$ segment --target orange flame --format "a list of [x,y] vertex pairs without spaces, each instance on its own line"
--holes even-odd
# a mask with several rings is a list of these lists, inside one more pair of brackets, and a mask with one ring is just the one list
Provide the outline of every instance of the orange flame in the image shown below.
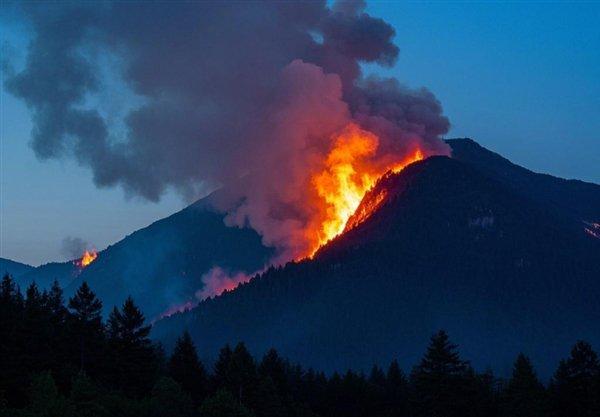
[[[389,171],[396,173],[408,165],[424,158],[422,150],[418,148],[408,155],[383,158],[387,162],[373,161],[379,144],[379,138],[372,133],[364,130],[354,124],[350,124],[335,138],[333,147],[327,157],[323,171],[311,177],[312,183],[325,208],[314,226],[308,228],[307,237],[311,244],[311,258],[320,247],[344,231],[347,222],[357,209],[364,196],[375,184],[379,178]],[[361,213],[361,218],[365,219],[371,213]]]
[[86,267],[94,261],[95,261],[98,256],[97,252],[95,250],[91,250],[91,251],[86,250],[80,259],[75,261],[74,264],[80,268],[84,268]]

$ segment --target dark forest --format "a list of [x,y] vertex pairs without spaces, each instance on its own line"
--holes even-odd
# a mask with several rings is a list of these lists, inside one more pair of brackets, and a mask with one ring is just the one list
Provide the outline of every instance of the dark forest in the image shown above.
[[10,276],[6,275],[0,284],[0,415],[8,417],[101,416],[238,417],[320,416],[324,417],[409,416],[600,416],[600,364],[591,344],[578,340],[560,363],[548,384],[539,380],[529,358],[522,354],[516,357],[511,377],[507,379],[496,378],[491,371],[479,372],[472,368],[443,330],[433,334],[421,360],[410,371],[402,370],[395,360],[383,367],[376,365],[367,373],[351,371],[328,374],[290,363],[272,349],[261,358],[254,358],[242,342],[233,347],[224,346],[211,366],[201,362],[188,332],[183,333],[169,354],[149,338],[150,329],[142,313],[130,297],[120,308],[114,308],[106,321],[101,318],[102,303],[85,282],[65,304],[61,288],[56,284],[48,291],[41,292],[33,283],[23,295]]

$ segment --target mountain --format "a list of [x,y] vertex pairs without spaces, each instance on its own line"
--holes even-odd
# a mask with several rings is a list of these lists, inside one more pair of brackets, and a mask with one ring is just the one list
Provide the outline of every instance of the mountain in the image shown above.
[[396,357],[405,368],[415,363],[422,354],[431,333],[443,327],[477,368],[490,367],[503,375],[508,373],[516,355],[522,351],[539,360],[536,366],[546,378],[575,341],[583,338],[600,347],[600,239],[585,232],[600,220],[596,204],[600,195],[600,186],[535,174],[515,165],[469,140],[450,141],[455,158],[434,157],[411,165],[398,174],[385,176],[365,197],[357,213],[373,209],[372,215],[351,220],[353,227],[319,250],[313,259],[271,269],[237,289],[201,303],[196,309],[158,321],[153,328],[153,336],[169,346],[184,329],[189,330],[204,357],[213,357],[223,344],[244,341],[256,355],[273,346],[294,361],[323,370],[368,369],[375,363],[384,364]]
[[65,287],[75,280],[80,271],[75,265],[72,260],[68,262],[52,262],[32,268],[25,273],[15,276],[15,280],[22,290],[25,290],[30,284],[34,282],[41,288],[49,289],[55,280],[59,283],[61,287]]
[[17,281],[22,288],[34,281],[42,288],[48,288],[56,278],[64,288],[66,297],[72,295],[82,282],[86,281],[104,303],[104,312],[108,314],[114,305],[121,305],[127,296],[131,295],[149,319],[155,318],[168,309],[185,301],[194,299],[194,293],[203,287],[202,276],[216,265],[226,270],[252,272],[262,268],[272,255],[272,250],[263,246],[259,235],[251,229],[227,227],[223,220],[224,215],[211,210],[211,195],[172,215],[135,232],[98,253],[97,259],[84,269],[78,268],[73,261],[42,265],[19,277]]
[[496,179],[521,195],[536,201],[555,211],[561,211],[566,215],[571,214],[575,219],[591,221],[598,221],[600,216],[600,194],[598,190],[598,185],[578,180],[568,180],[545,174],[539,174],[512,163],[501,156],[484,148],[471,139],[451,139],[446,142],[452,147],[452,155],[454,159],[470,164],[482,172]]
[[34,267],[29,265],[4,258],[0,258],[0,272],[3,276],[6,273],[8,273],[15,277],[20,276],[34,269]]

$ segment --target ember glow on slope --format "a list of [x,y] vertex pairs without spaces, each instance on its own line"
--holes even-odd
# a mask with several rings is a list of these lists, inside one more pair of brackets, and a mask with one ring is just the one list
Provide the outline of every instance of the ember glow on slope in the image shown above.
[[[350,124],[340,133],[335,136],[334,143],[325,161],[326,168],[317,175],[312,176],[312,184],[321,199],[321,215],[310,222],[306,232],[306,239],[311,242],[308,253],[300,256],[311,256],[323,245],[344,231],[348,221],[355,213],[367,191],[369,191],[381,176],[390,171],[398,173],[407,165],[425,158],[423,152],[417,144],[414,150],[410,150],[406,153],[385,155],[375,159],[379,142],[378,137],[354,124]],[[361,220],[367,219],[369,213],[362,213]]]
[[86,250],[80,259],[79,259],[75,261],[74,262],[76,266],[82,269],[90,265],[91,263],[95,261],[98,256],[98,254],[95,250],[90,251]]

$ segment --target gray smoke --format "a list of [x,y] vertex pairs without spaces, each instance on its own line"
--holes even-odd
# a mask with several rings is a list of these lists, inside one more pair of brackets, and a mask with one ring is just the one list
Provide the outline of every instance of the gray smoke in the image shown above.
[[78,237],[74,237],[68,236],[63,239],[61,245],[61,253],[69,260],[78,259],[83,255],[84,251],[92,249],[92,245],[91,245],[86,241]]
[[[393,42],[394,30],[388,23],[365,13],[363,1],[337,2],[329,9],[325,1],[295,2],[142,2],[28,3],[24,7],[34,29],[24,68],[6,72],[5,89],[25,102],[33,115],[32,148],[40,159],[71,157],[91,169],[95,183],[100,187],[121,186],[127,193],[155,201],[170,187],[189,197],[221,185],[229,186],[232,196],[245,203],[228,217],[231,224],[249,224],[262,234],[266,243],[293,252],[311,210],[301,203],[311,168],[317,168],[330,146],[330,136],[352,121],[381,136],[380,152],[401,152],[416,141],[431,153],[448,153],[448,149],[439,138],[450,127],[435,96],[426,90],[409,90],[394,80],[361,77],[360,64],[369,62],[387,66],[394,64],[399,52]],[[111,100],[118,104],[124,98],[106,95],[114,83],[115,72],[137,104],[117,120],[110,113]]]

